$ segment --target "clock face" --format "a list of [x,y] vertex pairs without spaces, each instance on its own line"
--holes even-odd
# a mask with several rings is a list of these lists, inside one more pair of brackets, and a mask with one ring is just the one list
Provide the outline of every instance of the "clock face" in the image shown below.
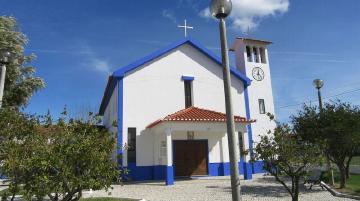
[[253,67],[252,74],[253,78],[258,81],[259,81],[263,80],[265,75],[263,70],[259,67],[255,67],[254,69]]

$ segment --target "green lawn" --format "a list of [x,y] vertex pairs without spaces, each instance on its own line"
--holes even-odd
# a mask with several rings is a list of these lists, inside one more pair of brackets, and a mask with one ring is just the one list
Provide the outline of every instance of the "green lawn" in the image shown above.
[[360,167],[360,156],[356,156],[358,157],[354,157],[351,161],[351,165],[359,165]]
[[83,198],[79,200],[82,201],[135,201],[137,200],[131,199],[116,198],[106,197],[100,197],[98,198]]
[[[360,175],[356,174],[351,174],[350,177],[351,178],[347,180],[346,184],[346,188],[344,189],[336,189],[339,191],[345,193],[356,195],[360,196]],[[339,174],[338,172],[334,172],[334,176],[335,182],[336,187],[339,187]]]

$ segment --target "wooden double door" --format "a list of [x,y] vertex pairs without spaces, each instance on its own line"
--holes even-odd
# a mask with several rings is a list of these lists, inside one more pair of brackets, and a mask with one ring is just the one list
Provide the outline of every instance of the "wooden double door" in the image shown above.
[[174,156],[175,176],[181,176],[204,175],[208,175],[208,148],[207,141],[187,140],[189,141],[174,141],[174,152],[175,150]]

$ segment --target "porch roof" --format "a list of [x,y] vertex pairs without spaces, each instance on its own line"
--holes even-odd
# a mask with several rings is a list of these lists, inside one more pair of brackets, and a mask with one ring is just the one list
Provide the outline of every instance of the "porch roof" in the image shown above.
[[[169,115],[162,119],[157,120],[154,122],[148,125],[147,128],[151,128],[163,122],[169,122],[167,121],[178,122],[226,122],[226,114],[210,110],[194,107],[190,107],[185,109],[181,110]],[[256,120],[246,119],[245,117],[235,116],[234,117],[235,122],[240,123],[251,123],[256,122]]]

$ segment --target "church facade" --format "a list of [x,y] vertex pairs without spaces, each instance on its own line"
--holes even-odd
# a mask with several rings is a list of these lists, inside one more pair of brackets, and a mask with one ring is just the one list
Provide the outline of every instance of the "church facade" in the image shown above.
[[[135,181],[150,180],[164,180],[167,185],[172,185],[177,177],[202,176],[219,176],[230,175],[230,168],[226,124],[223,78],[221,59],[193,39],[185,38],[162,49],[136,61],[114,72],[109,78],[102,101],[99,112],[103,117],[104,126],[116,136],[117,144],[113,159],[129,170],[129,178]],[[253,148],[260,136],[276,126],[271,122],[265,113],[274,113],[274,107],[267,47],[271,42],[244,38],[236,38],[230,53],[235,57],[236,65],[231,68],[231,85],[233,108],[237,138],[240,174],[243,174],[245,179],[252,179],[252,174],[263,173],[262,161],[250,162],[253,152]]]

